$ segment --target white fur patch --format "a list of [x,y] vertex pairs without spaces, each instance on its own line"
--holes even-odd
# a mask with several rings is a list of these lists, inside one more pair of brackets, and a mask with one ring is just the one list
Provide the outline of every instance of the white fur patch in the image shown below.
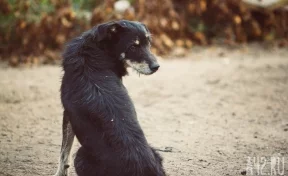
[[60,157],[57,171],[55,175],[53,176],[60,176],[67,175],[68,166],[67,168],[68,162],[70,154],[70,153],[72,149],[74,138],[75,135],[73,131],[70,123],[69,123],[66,128],[64,132],[65,134],[66,132],[66,138],[63,138],[63,142],[62,146],[61,153]]
[[140,42],[137,38],[137,40],[135,40],[135,44],[138,45],[140,44]]
[[148,64],[144,61],[140,63],[131,61],[127,59],[126,61],[125,59],[126,64],[138,72],[142,74],[148,75],[153,73]]

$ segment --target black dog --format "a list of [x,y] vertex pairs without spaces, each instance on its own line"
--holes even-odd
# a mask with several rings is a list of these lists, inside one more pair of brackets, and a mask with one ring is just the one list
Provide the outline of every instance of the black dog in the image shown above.
[[155,57],[150,51],[151,36],[147,28],[141,23],[122,20],[121,21],[105,23],[97,26],[71,41],[68,45],[63,55],[64,59],[63,62],[64,74],[61,89],[61,98],[64,109],[63,128],[63,137],[59,167],[56,176],[62,176],[67,175],[68,159],[75,134],[81,145],[76,155],[74,162],[76,171],[79,176],[165,176],[160,155],[154,149],[150,147],[138,122],[134,106],[122,81],[122,77],[127,74],[126,67],[130,66],[139,73],[147,75],[154,73],[159,67]]

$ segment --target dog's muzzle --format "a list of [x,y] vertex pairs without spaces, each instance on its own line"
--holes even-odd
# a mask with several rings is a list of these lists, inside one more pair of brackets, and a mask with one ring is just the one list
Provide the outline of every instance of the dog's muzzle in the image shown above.
[[160,65],[157,63],[155,62],[153,63],[149,66],[151,71],[154,72],[155,72],[159,69]]

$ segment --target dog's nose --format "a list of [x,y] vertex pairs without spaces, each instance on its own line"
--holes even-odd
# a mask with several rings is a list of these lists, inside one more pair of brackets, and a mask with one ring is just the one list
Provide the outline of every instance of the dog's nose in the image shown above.
[[157,63],[155,63],[151,65],[150,68],[153,72],[157,71],[159,69],[160,65]]

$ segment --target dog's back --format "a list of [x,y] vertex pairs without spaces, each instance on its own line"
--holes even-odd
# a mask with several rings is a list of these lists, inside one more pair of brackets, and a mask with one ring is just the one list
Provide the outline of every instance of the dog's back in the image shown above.
[[64,112],[69,118],[73,130],[82,146],[78,151],[74,162],[77,174],[81,176],[165,176],[162,166],[162,158],[149,146],[138,122],[134,106],[128,94],[126,89],[122,83],[121,79],[126,70],[122,62],[108,55],[99,48],[95,41],[100,30],[95,28],[72,41],[67,46],[66,50],[63,55],[64,59],[63,62],[64,74],[62,82],[61,93],[62,103],[64,107]]

